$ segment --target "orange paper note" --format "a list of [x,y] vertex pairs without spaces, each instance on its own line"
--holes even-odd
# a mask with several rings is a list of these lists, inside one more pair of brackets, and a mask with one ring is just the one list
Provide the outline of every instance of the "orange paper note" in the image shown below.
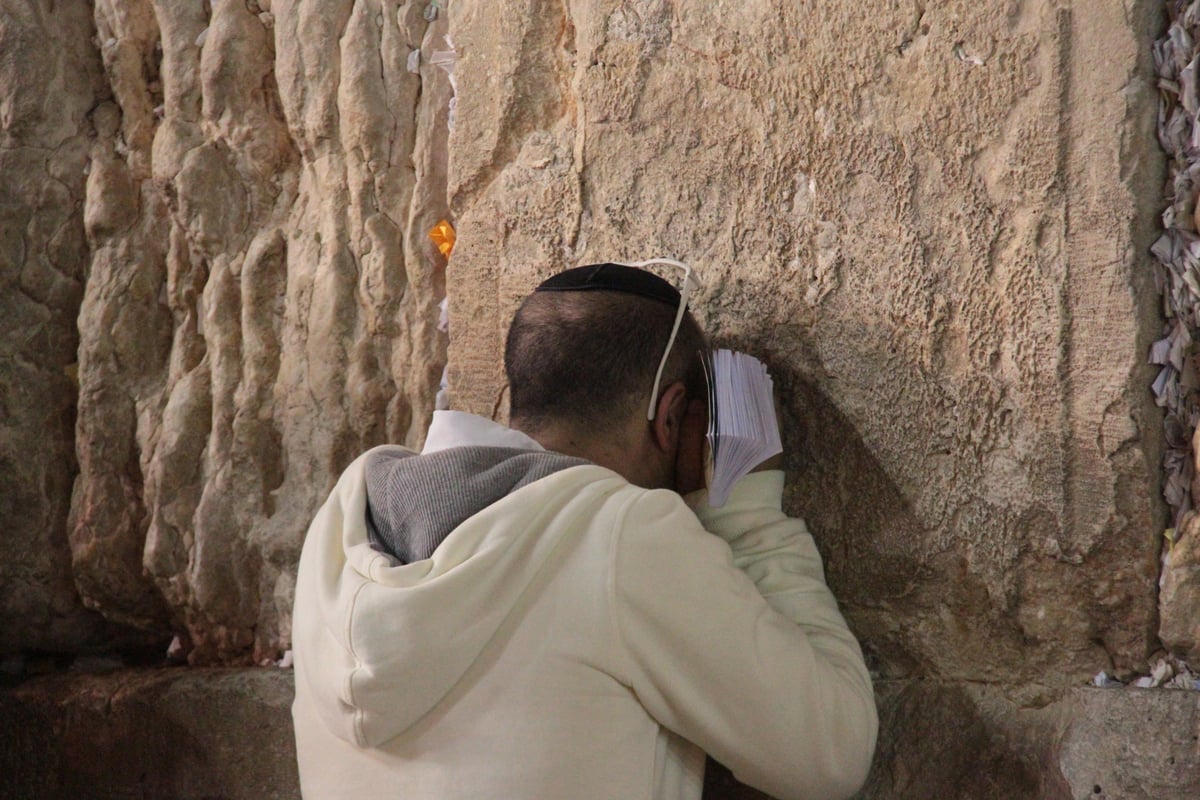
[[448,258],[453,250],[456,238],[456,234],[452,225],[447,220],[442,220],[430,230],[429,236],[442,254]]

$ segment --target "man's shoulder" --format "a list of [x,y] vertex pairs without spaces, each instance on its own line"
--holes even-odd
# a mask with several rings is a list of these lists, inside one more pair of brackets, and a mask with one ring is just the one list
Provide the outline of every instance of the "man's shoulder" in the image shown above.
[[612,490],[608,497],[608,504],[614,514],[613,521],[620,530],[622,541],[635,542],[648,540],[686,539],[698,533],[704,533],[703,527],[693,511],[681,495],[669,489],[649,489],[632,484],[612,473],[620,481],[620,485]]

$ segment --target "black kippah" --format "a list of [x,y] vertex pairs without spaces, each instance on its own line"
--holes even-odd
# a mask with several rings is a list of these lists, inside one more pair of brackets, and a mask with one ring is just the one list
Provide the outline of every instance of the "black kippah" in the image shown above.
[[680,292],[667,281],[647,270],[614,263],[601,263],[569,269],[552,276],[536,287],[535,292],[552,291],[578,291],[601,290],[628,293],[652,299],[677,307],[681,298]]

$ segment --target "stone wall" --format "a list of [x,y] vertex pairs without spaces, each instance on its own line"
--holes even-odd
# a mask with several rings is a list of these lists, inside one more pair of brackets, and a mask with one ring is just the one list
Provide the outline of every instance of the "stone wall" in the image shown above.
[[[180,638],[193,663],[264,661],[288,647],[294,568],[306,523],[346,462],[376,442],[420,443],[447,356],[454,407],[505,418],[500,349],[511,310],[538,279],[567,265],[665,255],[692,262],[706,283],[695,308],[716,341],[765,356],[784,389],[790,510],[808,517],[849,620],[883,681],[883,739],[867,797],[1130,795],[1161,777],[1157,798],[1194,796],[1194,694],[1077,690],[1094,672],[1142,673],[1157,644],[1156,582],[1165,511],[1158,495],[1161,417],[1152,404],[1145,355],[1161,324],[1149,258],[1164,170],[1153,132],[1156,97],[1150,49],[1164,22],[1154,0],[844,3],[480,0],[336,0],[92,1],[0,0],[0,591],[0,651],[83,651]],[[99,772],[76,772],[70,759],[113,765],[112,781],[158,797],[195,789],[204,759],[163,762],[163,743],[225,759],[219,740],[193,733],[175,707],[227,694],[209,713],[264,733],[256,774],[291,795],[284,678],[202,673],[34,680],[0,696],[0,729],[30,732],[18,745],[55,763],[62,791],[105,782]],[[454,221],[460,238],[448,267],[426,234],[442,217]],[[714,769],[707,797],[754,796]],[[1088,737],[1110,711],[1126,726],[1102,747]],[[457,50],[454,127],[450,132],[451,81],[433,58]],[[451,342],[437,329],[438,302],[450,294]],[[161,741],[140,733],[163,722]]]
[[445,213],[447,76],[427,61],[408,69],[409,52],[441,48],[444,20],[431,24],[422,15],[425,3],[369,2],[105,2],[95,6],[96,37],[112,97],[96,107],[85,216],[92,263],[80,314],[78,437],[79,470],[70,523],[75,578],[86,601],[114,621],[183,633],[194,663],[273,658],[288,646],[294,569],[306,524],[345,464],[367,447],[387,441],[417,443],[428,423],[445,357],[444,335],[436,329],[445,262],[426,234]]
[[717,342],[763,354],[784,387],[790,510],[807,516],[826,558],[830,582],[883,675],[1071,684],[1102,670],[1141,670],[1156,641],[1155,580],[1164,515],[1158,491],[1160,416],[1151,402],[1146,353],[1160,326],[1149,253],[1162,167],[1153,127],[1157,100],[1150,58],[1160,4],[1117,2],[901,2],[870,7],[845,2],[704,4],[600,0],[587,3],[464,3],[453,8],[452,35],[460,50],[458,124],[451,139],[450,200],[461,238],[450,265],[451,291],[451,392],[456,406],[502,416],[501,338],[516,301],[542,277],[566,265],[662,255],[687,260],[707,285],[694,306]]
[[[1159,332],[1147,246],[1160,174],[1149,63],[1156,3],[1129,17],[1115,0],[1066,8],[1051,2],[896,4],[866,17],[845,3],[684,6],[662,2],[462,4],[427,21],[423,1],[139,3],[96,3],[93,52],[47,48],[60,65],[35,74],[78,93],[39,129],[37,107],[12,106],[9,139],[59,137],[54,178],[4,205],[38,222],[6,253],[46,253],[6,294],[47,355],[9,359],[13,370],[41,370],[21,408],[59,431],[36,445],[48,460],[10,485],[39,521],[9,541],[45,560],[38,572],[70,599],[63,547],[40,540],[63,523],[69,455],[71,315],[79,309],[77,475],[69,524],[71,573],[85,603],[116,622],[189,637],[195,662],[270,658],[287,646],[292,569],[306,522],[342,465],[372,443],[420,441],[446,355],[435,308],[446,290],[442,259],[425,234],[451,208],[461,236],[451,266],[452,394],[457,407],[503,417],[500,346],[511,309],[537,278],[564,265],[663,254],[692,261],[707,284],[696,306],[717,341],[763,353],[786,390],[791,509],[807,515],[828,558],[830,578],[883,674],[1075,683],[1098,670],[1137,671],[1155,645],[1155,577],[1163,514],[1155,487],[1159,449],[1143,353]],[[447,143],[448,79],[430,57],[447,48],[448,24],[460,55],[456,129]],[[80,9],[31,32],[84,41],[89,23]],[[11,94],[27,106],[57,84],[24,87]],[[5,426],[16,450],[38,423]],[[28,215],[38,202],[57,204],[59,215]],[[21,175],[47,169],[35,156]]]

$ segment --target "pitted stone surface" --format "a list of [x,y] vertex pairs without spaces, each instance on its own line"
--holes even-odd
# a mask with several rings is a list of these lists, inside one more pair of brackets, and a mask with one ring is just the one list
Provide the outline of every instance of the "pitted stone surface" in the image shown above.
[[505,327],[518,299],[550,272],[583,263],[668,256],[692,262],[706,283],[695,307],[718,342],[759,353],[771,363],[784,390],[791,511],[806,515],[827,559],[828,576],[852,624],[883,674],[1080,683],[1101,668],[1120,673],[1141,668],[1154,644],[1158,539],[1165,520],[1157,493],[1159,417],[1150,400],[1145,354],[1158,325],[1148,252],[1162,165],[1153,131],[1156,98],[1148,67],[1159,4],[1122,2],[896,3],[871,9],[839,2],[703,4],[607,1],[564,5],[462,4],[452,16],[452,37],[460,49],[458,125],[451,139],[450,199],[460,229],[451,274],[451,395],[464,410],[504,417],[501,351]]

